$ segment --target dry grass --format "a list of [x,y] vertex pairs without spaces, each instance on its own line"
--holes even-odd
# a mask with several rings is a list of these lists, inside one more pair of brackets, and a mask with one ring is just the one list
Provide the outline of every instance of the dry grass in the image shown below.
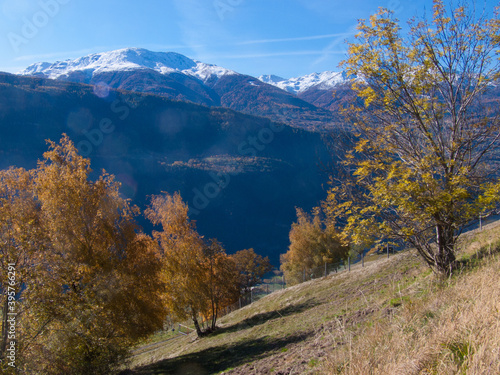
[[468,233],[461,238],[463,269],[447,280],[437,280],[415,252],[409,251],[368,263],[363,267],[353,267],[352,271],[339,273],[273,293],[252,304],[221,319],[221,330],[200,340],[193,334],[160,345],[157,349],[135,356],[127,374],[230,374],[234,375],[263,374],[363,374],[500,374],[500,262],[499,257],[500,221],[479,232]]
[[323,366],[323,372],[333,374],[500,374],[500,262],[497,255],[489,256],[490,244],[497,239],[487,232],[471,240],[463,239],[464,243],[476,245],[466,247],[465,258],[469,259],[482,251],[488,255],[472,269],[465,270],[449,279],[444,281],[429,276],[412,285],[413,293],[407,302],[403,303],[397,312],[372,322],[361,329],[340,326],[332,332],[342,344],[337,346]]

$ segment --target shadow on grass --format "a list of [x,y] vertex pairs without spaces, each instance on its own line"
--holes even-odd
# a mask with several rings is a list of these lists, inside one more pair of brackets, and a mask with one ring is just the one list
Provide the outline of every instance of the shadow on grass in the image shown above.
[[266,357],[272,353],[285,347],[290,344],[297,343],[302,341],[313,335],[313,332],[299,333],[285,337],[272,339],[268,338],[261,338],[237,343],[233,345],[223,345],[170,359],[165,360],[133,370],[122,371],[121,375],[158,375],[162,374],[183,375],[206,375],[215,374],[228,369],[237,367],[246,363],[261,359]]
[[227,327],[219,328],[209,336],[215,336],[221,334],[234,332],[254,327],[273,319],[281,318],[295,314],[301,313],[320,304],[312,299],[308,301],[297,305],[291,305],[281,309],[255,315],[249,318],[245,319],[238,323]]
[[461,273],[462,271],[469,270],[476,268],[480,263],[484,259],[488,258],[500,253],[500,241],[496,241],[490,244],[482,246],[477,252],[471,255],[458,260],[456,262],[454,273]]

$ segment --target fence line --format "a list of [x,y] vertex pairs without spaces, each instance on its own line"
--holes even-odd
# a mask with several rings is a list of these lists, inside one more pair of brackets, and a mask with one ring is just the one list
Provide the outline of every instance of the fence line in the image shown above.
[[[287,289],[287,282],[282,271],[276,269],[272,271],[274,275],[269,278],[264,278],[263,282],[255,286],[251,287],[251,290],[240,297],[238,301],[233,304],[222,309],[219,313],[219,318],[220,318],[253,303],[261,298],[278,290]],[[322,277],[327,276],[333,273],[338,273],[342,267],[350,270],[351,265],[363,260],[360,255],[359,259],[352,261],[350,258],[347,264],[343,262],[329,263],[325,263],[325,265],[311,270],[304,270],[302,282]]]
[[[224,308],[218,313],[218,317],[221,318],[254,302],[267,295],[279,290],[287,288],[287,282],[282,271],[278,270],[272,270],[274,275],[270,278],[264,278],[262,283],[252,287],[250,291],[241,296],[238,301],[231,305]],[[353,258],[349,257],[346,262],[342,261],[334,263],[326,263],[322,266],[311,269],[304,269],[302,273],[302,279],[300,283],[327,276],[336,273],[344,271],[350,271],[352,266],[361,263],[361,266],[364,267],[366,252],[362,252]],[[390,252],[395,253],[392,247],[387,246],[383,251],[388,257]],[[383,250],[378,251],[379,255]]]
[[[264,278],[263,282],[250,288],[250,291],[242,295],[237,302],[223,308],[218,313],[218,319],[253,303],[265,296],[280,290],[287,288],[287,282],[282,271],[275,269],[271,278]],[[347,262],[342,261],[334,263],[326,263],[322,266],[307,270],[303,270],[301,283],[315,279],[325,277],[338,272],[350,271],[352,266],[361,264],[364,267],[366,252],[363,252],[352,258],[348,257]],[[134,356],[158,349],[161,344],[180,338],[196,330],[183,324],[177,323],[171,331],[177,331],[177,335],[171,338],[136,349],[132,351]],[[390,252],[395,253],[395,250],[391,247],[387,246],[383,251],[389,257]],[[183,333],[182,328],[189,331]],[[380,254],[381,250],[376,252]],[[205,320],[201,324],[205,324]]]

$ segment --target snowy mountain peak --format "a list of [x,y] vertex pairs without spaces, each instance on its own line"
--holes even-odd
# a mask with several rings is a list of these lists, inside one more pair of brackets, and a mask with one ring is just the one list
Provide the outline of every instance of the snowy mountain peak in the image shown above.
[[314,88],[325,90],[331,89],[348,81],[348,78],[345,72],[340,72],[327,71],[320,73],[314,73],[304,76],[287,79],[271,75],[267,75],[259,77],[260,80],[264,82],[278,87],[291,93],[298,94],[307,90]]
[[175,72],[179,72],[196,77],[204,81],[214,75],[218,77],[227,74],[237,74],[227,69],[193,60],[183,55],[172,52],[154,52],[140,48],[126,48],[107,52],[93,54],[72,60],[60,61],[51,64],[46,62],[33,64],[17,74],[23,75],[40,76],[53,79],[63,78],[76,71],[84,72],[90,76],[96,74],[105,72],[148,69],[154,70],[162,74],[167,74]]
[[[154,71],[163,75],[169,75],[173,73],[183,74],[201,80],[203,84],[212,83],[223,76],[238,75],[238,73],[222,67],[197,61],[175,52],[154,52],[141,48],[127,48],[112,51],[92,54],[72,60],[58,61],[53,63],[43,62],[35,63],[17,74],[47,78],[67,80],[83,83],[94,83],[100,80],[103,73],[133,72],[138,71]],[[300,77],[287,79],[274,75],[262,75],[258,79],[262,82],[275,86],[288,92],[297,95],[310,89],[329,90],[348,81],[348,78],[344,72],[337,72],[327,71],[320,73],[314,73]],[[256,81],[249,81],[250,86],[259,86]]]
[[277,84],[278,83],[286,80],[287,79],[274,75],[270,74],[272,75],[263,75],[257,78],[261,81],[276,86]]

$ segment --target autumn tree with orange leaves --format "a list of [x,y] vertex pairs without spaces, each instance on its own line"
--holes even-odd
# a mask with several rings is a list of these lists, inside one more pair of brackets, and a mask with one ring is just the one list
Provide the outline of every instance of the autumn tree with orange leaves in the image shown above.
[[[150,206],[146,213],[147,218],[155,225],[161,225],[162,230],[153,232],[154,237],[159,242],[163,257],[163,276],[166,287],[165,300],[171,319],[180,321],[191,318],[196,329],[198,336],[202,336],[212,331],[216,328],[217,317],[222,308],[234,303],[238,298],[238,283],[236,267],[219,243],[213,240],[208,245],[204,242],[203,238],[197,231],[194,222],[188,218],[188,206],[183,202],[179,192],[172,195],[166,193],[152,197]],[[212,321],[206,329],[202,329],[200,318]]]
[[[160,297],[164,286],[159,275],[161,265],[157,247],[153,239],[142,233],[135,222],[138,209],[119,196],[119,185],[113,177],[103,172],[96,181],[90,180],[90,160],[81,157],[68,137],[64,136],[59,144],[50,142],[50,148],[34,172],[12,169],[0,172],[0,239],[2,246],[0,262],[16,263],[19,335],[16,368],[17,373],[74,374],[114,373],[127,356],[129,349],[135,342],[162,327],[166,310]],[[1,286],[5,291],[7,278],[2,275]]]
[[[348,257],[349,247],[342,242],[340,237],[334,226],[330,225],[323,217],[322,209],[317,207],[312,210],[312,215],[299,208],[296,209],[297,215],[297,221],[293,223],[289,234],[290,244],[288,251],[281,255],[281,267],[288,284],[293,285],[311,278],[311,274],[320,269],[327,263],[336,263]],[[319,274],[323,274],[322,270]]]
[[250,288],[261,282],[261,279],[265,274],[273,269],[268,257],[263,257],[255,252],[253,248],[245,249],[238,251],[231,256],[235,263],[239,274],[239,282],[242,293],[246,293],[250,292]]

